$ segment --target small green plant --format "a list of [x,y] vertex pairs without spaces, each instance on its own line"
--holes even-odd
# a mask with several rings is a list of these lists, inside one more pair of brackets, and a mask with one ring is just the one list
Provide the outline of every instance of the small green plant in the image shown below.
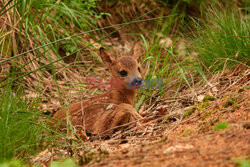
[[196,109],[196,107],[191,107],[191,108],[185,111],[183,117],[184,118],[187,116],[191,115]]
[[228,127],[228,123],[226,122],[221,122],[217,124],[214,126],[214,129],[215,131],[222,130]]
[[191,130],[189,129],[188,129],[186,130],[182,133],[183,138],[184,137],[186,137],[190,135],[191,134]]
[[208,102],[203,102],[205,103],[201,103],[199,106],[198,110],[201,111],[205,109],[209,106],[210,106],[210,103]]
[[72,158],[68,158],[62,161],[55,161],[51,162],[51,167],[75,167],[79,166],[77,165],[76,164]]
[[249,167],[250,165],[250,159],[239,158],[235,158],[231,160],[235,163],[236,163],[236,167]]
[[95,152],[91,152],[89,153],[84,155],[84,163],[87,164],[93,159],[95,154],[97,154]]
[[202,116],[201,114],[201,119],[203,119],[203,120],[213,113],[217,111],[215,110],[210,110],[212,111],[205,112]]
[[205,102],[210,101],[214,101],[216,98],[215,97],[210,95],[206,95],[203,99],[202,101]]

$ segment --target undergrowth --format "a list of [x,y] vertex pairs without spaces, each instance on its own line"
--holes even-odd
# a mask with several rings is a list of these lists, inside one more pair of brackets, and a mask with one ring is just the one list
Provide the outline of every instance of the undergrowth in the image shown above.
[[44,132],[42,127],[42,122],[38,123],[39,115],[38,107],[35,102],[28,104],[28,102],[22,98],[22,91],[20,90],[17,92],[13,90],[9,87],[5,87],[0,97],[0,141],[1,145],[0,146],[0,162],[11,159],[15,157],[27,159],[26,158],[41,150],[42,133]]
[[194,37],[192,42],[194,49],[198,54],[197,58],[206,68],[212,72],[214,71],[221,70],[226,66],[228,67],[233,66],[239,64],[244,64],[249,66],[250,55],[249,42],[250,44],[249,31],[250,26],[248,14],[241,10],[232,10],[228,7],[229,8],[222,9],[222,7],[210,7],[205,13],[205,19],[200,19],[196,22],[195,26],[197,31],[193,33]]

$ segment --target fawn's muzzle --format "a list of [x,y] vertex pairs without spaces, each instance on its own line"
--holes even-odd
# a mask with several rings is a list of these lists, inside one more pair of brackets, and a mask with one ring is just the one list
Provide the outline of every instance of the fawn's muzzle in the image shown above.
[[133,79],[131,83],[131,84],[133,87],[137,86],[141,86],[143,82],[143,79],[141,78],[133,78]]

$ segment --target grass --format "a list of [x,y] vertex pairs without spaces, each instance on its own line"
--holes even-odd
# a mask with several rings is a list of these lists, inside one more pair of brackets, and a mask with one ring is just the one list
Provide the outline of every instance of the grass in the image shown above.
[[[85,148],[86,153],[88,149],[78,135],[74,132],[70,126],[67,127],[67,132],[60,132],[52,128],[50,122],[52,118],[43,114],[41,108],[39,108],[39,104],[41,104],[41,98],[40,96],[35,99],[31,102],[27,100],[23,97],[23,92],[22,87],[16,87],[15,89],[10,87],[11,83],[10,83],[2,90],[0,98],[0,144],[1,142],[0,149],[0,163],[3,162],[4,163],[10,161],[8,164],[24,163],[28,161],[30,157],[46,149],[48,145],[52,145],[57,148],[61,148],[70,147],[74,148],[80,145]],[[75,136],[75,138],[70,142],[68,142],[68,136]],[[59,143],[58,138],[62,138]],[[17,162],[15,159],[21,160]]]
[[41,144],[42,138],[43,128],[41,128],[42,124],[38,125],[38,118],[39,120],[38,111],[38,107],[34,104],[29,104],[21,97],[22,95],[21,91],[17,92],[12,90],[10,87],[6,87],[1,94],[0,99],[0,137],[1,135],[0,141],[1,145],[0,146],[0,162],[14,158],[14,157],[23,159],[32,155],[38,151],[42,148],[40,144]]
[[249,34],[249,16],[241,10],[233,10],[228,7],[215,7],[211,6],[205,13],[205,19],[199,19],[196,23],[196,27],[195,25],[197,31],[192,34],[194,35],[193,42],[194,49],[199,54],[197,58],[206,68],[213,72],[214,71],[222,70],[226,64],[227,67],[233,66],[239,64],[245,64],[249,67],[250,54],[249,45],[250,41]]
[[[178,1],[173,7],[170,14],[174,16],[166,19],[159,19],[155,24],[155,28],[146,30],[144,35],[142,34],[134,34],[140,37],[143,42],[146,52],[142,63],[145,69],[144,77],[145,81],[144,89],[139,92],[144,95],[138,97],[138,102],[136,106],[138,108],[142,101],[146,104],[152,104],[159,97],[164,97],[166,92],[166,88],[170,85],[177,85],[176,87],[170,86],[175,92],[174,96],[177,96],[179,89],[181,85],[186,84],[190,86],[189,82],[186,77],[187,71],[186,65],[179,61],[181,56],[176,53],[174,49],[179,38],[179,30],[183,28],[183,26],[181,23],[184,19],[186,17],[185,10],[180,12],[180,3],[183,1]],[[173,38],[168,38],[171,36]]]
[[[96,21],[93,17],[100,17],[103,13],[97,14],[93,9],[97,7],[95,1],[87,1],[84,3],[78,0],[74,1],[60,1],[58,4],[53,1],[43,0],[38,2],[37,0],[26,0],[19,2],[9,0],[9,5],[5,9],[1,10],[1,18],[6,23],[0,29],[1,40],[0,41],[0,50],[1,60],[9,60],[5,62],[1,62],[1,69],[5,70],[0,72],[0,84],[1,88],[0,95],[0,136],[2,136],[0,140],[0,162],[15,159],[20,159],[25,161],[32,156],[46,148],[50,144],[60,147],[64,147],[70,144],[62,141],[61,146],[58,146],[58,137],[66,138],[73,131],[69,128],[68,134],[62,134],[51,129],[47,123],[51,118],[44,119],[45,115],[43,115],[38,107],[38,103],[42,100],[37,98],[27,99],[21,96],[36,94],[41,97],[44,84],[46,79],[52,78],[52,82],[46,84],[54,87],[52,92],[49,92],[48,97],[52,96],[53,92],[57,91],[60,96],[60,87],[58,83],[58,79],[60,75],[59,71],[66,67],[61,63],[56,63],[61,57],[60,53],[61,49],[65,54],[71,54],[80,49],[82,41],[79,37],[64,39],[76,31],[88,30],[90,28],[95,27]],[[27,78],[28,74],[33,76],[32,83],[27,84]],[[8,25],[16,28],[12,30],[14,35],[8,31]],[[80,143],[73,141],[72,147]],[[3,3],[8,4],[7,0],[0,2],[1,6]],[[30,50],[24,54],[18,54],[26,51]],[[78,54],[74,56],[79,60]],[[51,131],[55,132],[52,137]],[[69,28],[74,26],[74,30]],[[68,68],[72,67],[69,63]],[[9,82],[14,80],[16,82]],[[23,85],[26,85],[24,89]]]

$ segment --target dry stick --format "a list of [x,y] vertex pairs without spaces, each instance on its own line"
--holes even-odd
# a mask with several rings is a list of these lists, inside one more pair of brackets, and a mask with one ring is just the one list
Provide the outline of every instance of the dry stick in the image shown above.
[[226,59],[228,62],[228,60],[233,61],[237,63],[241,64],[249,68],[249,66],[248,65],[244,63],[233,59],[227,58],[217,58],[220,59]]
[[[210,86],[210,84],[209,85],[210,87],[202,91],[202,92],[206,92],[210,89],[214,87],[215,87],[221,83],[217,83],[212,86]],[[210,80],[218,80],[219,77],[220,79],[222,74],[219,75],[213,75],[213,78]],[[228,88],[219,94],[217,96],[221,94],[229,88],[231,87],[228,87]],[[237,81],[235,81],[237,82],[233,84],[235,84],[244,77],[244,76]],[[212,82],[208,82],[210,83],[211,83]],[[232,85],[231,84],[231,86],[232,86]]]
[[[153,120],[143,124],[145,126],[157,121],[162,119],[167,116],[172,116],[176,114],[168,114],[170,115],[165,115]],[[136,121],[135,121],[131,123],[139,122],[137,121],[148,119],[156,117],[154,116],[148,116],[148,117],[140,119]],[[137,127],[133,128],[123,133],[122,135],[127,134],[135,130],[136,130]],[[126,124],[123,125],[128,126]],[[130,123],[129,123],[127,124],[132,124]],[[144,132],[145,135],[145,130]],[[148,129],[144,129],[146,130]],[[119,137],[118,135],[117,137]]]
[[241,88],[242,88],[249,84],[250,82],[249,80],[247,83],[246,81],[246,85],[245,83]]
[[82,96],[81,95],[81,107],[82,117],[82,121],[84,132],[84,133],[87,137],[86,132],[86,125],[85,122],[87,121],[84,121],[85,114],[84,113],[82,100],[83,101]]
[[[63,71],[71,65],[75,63],[76,62],[71,62],[73,63],[69,63],[68,65],[60,67],[60,69],[59,70],[54,73],[57,74]],[[85,73],[87,73],[90,69],[91,68],[95,65],[91,65],[87,70]],[[54,76],[51,76],[47,79],[50,79]],[[84,61],[79,61],[82,62]]]
[[[250,74],[247,74],[243,76],[232,84],[218,94],[217,93],[217,98],[219,96],[233,86],[240,81],[246,76]],[[248,80],[248,82],[249,82],[249,81]]]
[[206,70],[210,75],[213,75],[210,71],[204,64],[203,62],[199,60],[199,62]]

